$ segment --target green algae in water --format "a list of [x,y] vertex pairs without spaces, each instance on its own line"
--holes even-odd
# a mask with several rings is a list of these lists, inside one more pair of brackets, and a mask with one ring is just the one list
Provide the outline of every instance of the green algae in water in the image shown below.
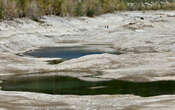
[[9,91],[22,91],[35,92],[51,94],[70,95],[100,95],[104,94],[109,95],[120,94],[118,95],[127,94],[132,94],[145,97],[161,95],[168,95],[175,94],[175,81],[166,81],[146,82],[133,82],[117,80],[99,81],[87,81],[81,80],[77,78],[65,76],[49,76],[45,77],[35,77],[15,78],[3,81],[2,85],[1,83],[2,90]]

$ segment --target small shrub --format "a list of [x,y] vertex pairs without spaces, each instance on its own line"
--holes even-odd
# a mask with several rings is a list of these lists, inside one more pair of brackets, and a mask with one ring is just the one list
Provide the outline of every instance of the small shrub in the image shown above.
[[82,4],[80,1],[78,4],[77,2],[77,5],[75,9],[75,15],[78,16],[82,16],[83,14],[82,7],[83,9]]
[[142,2],[139,2],[137,5],[137,10],[143,10],[144,8]]
[[2,6],[2,2],[0,2],[0,19],[3,19],[3,11]]
[[59,15],[57,16],[61,15],[62,11],[61,6],[62,8],[63,0],[54,0],[53,4],[52,8],[53,6],[53,14],[55,15]]
[[126,10],[127,8],[127,3],[126,2],[122,0],[121,2],[120,0],[119,6],[118,4],[117,10]]
[[118,0],[101,0],[101,6],[103,10],[103,14],[104,13],[112,12],[116,10],[116,5],[119,4]]
[[151,9],[153,10],[157,10],[160,9],[160,5],[157,1],[156,3],[154,3]]
[[18,11],[20,17],[25,17],[26,15],[26,10],[28,2],[27,1],[29,0],[17,0],[17,7],[19,8]]
[[95,13],[95,10],[91,9],[88,8],[86,14],[86,16],[90,17],[94,17]]

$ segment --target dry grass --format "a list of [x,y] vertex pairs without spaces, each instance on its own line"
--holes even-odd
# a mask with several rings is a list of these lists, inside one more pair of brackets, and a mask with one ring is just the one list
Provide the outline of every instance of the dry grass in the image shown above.
[[11,19],[15,17],[37,17],[43,15],[49,15],[68,16],[88,16],[92,17],[95,15],[103,14],[104,13],[113,12],[119,10],[151,10],[166,9],[170,10],[175,9],[175,2],[166,0],[160,0],[164,2],[160,2],[157,0],[1,0],[0,5],[0,19],[4,18],[5,19]]

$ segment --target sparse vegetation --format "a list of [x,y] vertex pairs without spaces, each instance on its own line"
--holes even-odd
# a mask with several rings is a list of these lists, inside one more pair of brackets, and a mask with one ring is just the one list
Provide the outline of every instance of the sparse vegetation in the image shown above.
[[112,12],[119,10],[156,10],[161,9],[174,10],[175,8],[175,0],[1,0],[0,5],[0,19],[10,19],[16,17],[37,17],[43,15],[48,15],[67,16],[86,16],[93,17],[93,16],[105,13]]
[[3,17],[2,8],[2,2],[0,2],[0,19],[4,18]]

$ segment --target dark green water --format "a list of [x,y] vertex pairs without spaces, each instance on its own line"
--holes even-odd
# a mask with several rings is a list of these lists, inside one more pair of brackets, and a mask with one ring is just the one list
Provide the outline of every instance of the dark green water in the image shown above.
[[[107,52],[96,50],[91,50],[86,47],[49,47],[47,48],[43,48],[32,51],[30,51],[23,54],[26,55],[35,57],[50,58],[59,58],[68,59],[77,58],[88,55],[97,54],[102,54]],[[108,53],[110,53],[109,51]]]
[[161,81],[153,82],[141,83],[124,81],[116,80],[102,81],[98,81],[94,82],[81,80],[77,78],[62,76],[50,76],[48,77],[37,77],[19,78],[15,78],[4,81],[1,85],[2,86],[2,90],[11,91],[25,91],[36,92],[52,94],[76,95],[100,95],[104,94],[108,95],[117,94],[132,94],[145,97],[151,96],[175,94],[175,81]]

